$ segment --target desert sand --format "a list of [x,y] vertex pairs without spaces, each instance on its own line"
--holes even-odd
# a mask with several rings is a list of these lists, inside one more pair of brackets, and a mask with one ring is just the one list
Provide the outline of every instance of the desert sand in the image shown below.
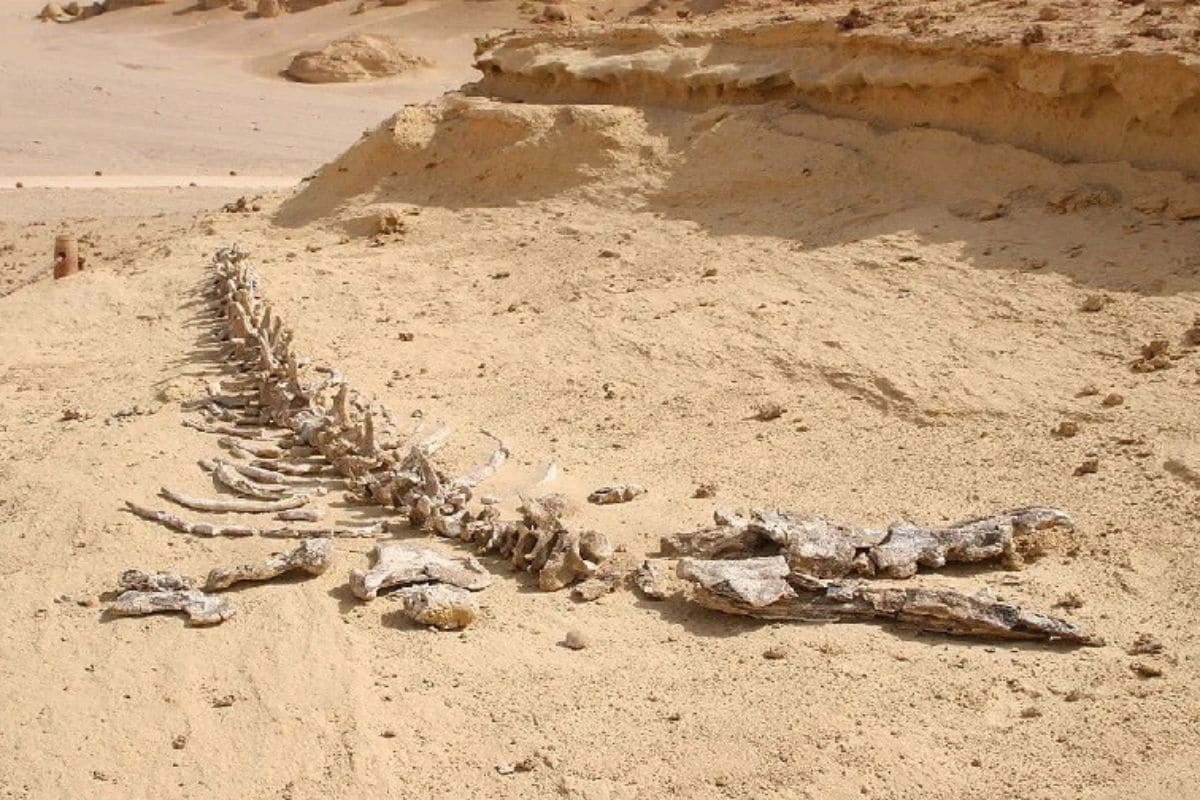
[[[343,1],[267,20],[178,1],[62,24],[35,21],[41,2],[7,2],[0,20],[0,522],[5,554],[0,583],[0,798],[248,798],[1185,798],[1200,780],[1196,535],[1200,521],[1200,77],[1196,4],[858,4],[753,4],[563,5],[571,22],[540,22],[546,7],[501,2],[418,2],[357,13]],[[502,436],[512,456],[482,488],[508,516],[553,461],[569,524],[603,532],[621,563],[653,559],[669,577],[670,597],[654,602],[628,586],[585,603],[485,554],[479,619],[459,633],[408,622],[395,596],[357,600],[347,573],[367,565],[373,539],[333,539],[336,562],[322,574],[240,585],[222,594],[237,614],[209,628],[170,614],[116,620],[105,613],[126,568],[194,575],[293,548],[293,541],[186,536],[126,513],[125,501],[167,508],[159,487],[228,498],[196,462],[220,454],[214,436],[183,426],[212,381],[232,378],[208,305],[214,252],[236,242],[301,353],[340,370],[372,401],[452,427],[435,463],[452,475],[479,464]],[[1016,570],[976,564],[921,571],[910,583],[992,596],[1070,621],[1105,641],[1098,647],[946,636],[899,625],[769,622],[718,613],[690,601],[659,538],[709,525],[716,509],[784,508],[877,528],[902,519],[933,525],[1032,504],[1068,510],[1075,528],[1044,533],[1044,553]],[[304,86],[280,75],[295,54],[360,32],[392,36],[431,66],[374,81]],[[403,525],[403,516],[355,499],[331,479],[323,525],[401,522],[381,538],[467,555],[469,547]],[[73,234],[87,267],[53,281],[50,252],[58,233]],[[593,505],[587,493],[613,482],[647,487],[628,504]],[[173,510],[188,518],[262,526],[257,516]]]

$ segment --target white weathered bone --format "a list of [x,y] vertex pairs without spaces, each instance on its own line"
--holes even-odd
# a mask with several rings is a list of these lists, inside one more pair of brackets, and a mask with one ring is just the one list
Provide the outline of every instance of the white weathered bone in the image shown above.
[[302,541],[298,547],[287,553],[273,555],[263,560],[234,566],[213,568],[208,575],[204,587],[205,591],[217,591],[244,581],[263,581],[295,571],[301,571],[309,575],[321,575],[334,562],[334,553],[332,544],[328,539],[314,538]]
[[248,526],[234,525],[226,525],[202,522],[198,523],[189,522],[169,512],[150,508],[126,500],[126,509],[139,517],[162,524],[171,529],[188,534],[207,537],[226,536],[254,536],[257,529]]
[[261,530],[260,535],[267,538],[290,538],[294,539],[317,538],[373,538],[386,533],[386,526],[381,522],[368,525],[355,527],[347,526],[338,526],[319,528],[294,528],[290,527]]
[[792,571],[783,555],[729,560],[681,559],[677,566],[678,576],[691,584],[691,600],[702,606],[727,613],[764,619],[815,622],[881,620],[946,634],[1015,639],[1040,639],[1075,644],[1095,645],[1103,643],[1068,621],[1030,611],[980,595],[971,596],[947,589],[877,587],[861,581],[835,582]]
[[835,578],[853,574],[899,578],[910,578],[922,567],[937,569],[949,563],[999,561],[1011,566],[1019,564],[1024,554],[1033,551],[1032,536],[1036,531],[1055,526],[1072,526],[1069,515],[1058,509],[1046,507],[1025,507],[988,517],[974,518],[941,527],[921,527],[902,520],[885,529],[867,529],[835,522],[821,516],[760,509],[753,510],[748,518],[719,510],[716,515],[716,527],[662,538],[663,553],[704,558],[783,554],[793,570],[821,577]]
[[255,499],[276,500],[287,497],[298,496],[283,486],[258,484],[243,475],[235,468],[226,462],[203,459],[199,463],[202,468],[212,473],[214,480],[220,485],[238,494]]
[[275,519],[282,521],[318,522],[324,516],[325,510],[317,507],[306,507],[304,508],[283,510],[275,515]]
[[232,617],[236,611],[225,599],[193,589],[168,591],[150,591],[128,590],[121,593],[107,609],[107,613],[113,616],[137,616],[157,613],[182,611],[187,614],[189,624],[198,626],[218,624]]
[[430,548],[419,547],[397,542],[378,543],[372,552],[373,566],[369,569],[353,569],[350,574],[350,587],[355,596],[364,600],[374,599],[380,590],[396,586],[429,583],[444,583],[475,591],[482,589],[491,584],[491,577],[478,561],[472,557],[450,557]]
[[232,453],[241,457],[242,452],[256,458],[267,459],[281,458],[287,454],[286,450],[276,445],[264,442],[255,442],[223,436],[218,439],[218,444],[227,449]]
[[164,497],[186,507],[196,510],[215,513],[273,513],[306,505],[311,500],[306,496],[295,496],[272,500],[254,500],[238,498],[204,498],[187,495],[163,486],[160,491]]

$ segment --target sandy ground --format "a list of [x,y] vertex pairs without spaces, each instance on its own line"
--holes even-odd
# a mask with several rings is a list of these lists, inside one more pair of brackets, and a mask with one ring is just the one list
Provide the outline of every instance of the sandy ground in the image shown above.
[[[0,530],[6,556],[0,569],[0,797],[327,798],[331,797],[808,798],[1183,798],[1199,780],[1195,527],[1200,516],[1200,352],[1186,342],[1200,295],[1200,223],[1158,209],[1195,188],[1185,177],[1111,164],[1071,164],[933,129],[888,130],[777,105],[695,112],[630,107],[512,106],[476,98],[406,112],[341,160],[317,169],[406,102],[428,98],[467,76],[443,54],[441,79],[349,87],[303,87],[279,81],[258,61],[291,48],[262,41],[243,59],[230,54],[247,42],[203,32],[199,15],[154,8],[74,26],[25,25],[15,11],[1,23],[1,99],[0,174],[44,178],[0,193]],[[961,640],[877,625],[758,624],[622,591],[587,604],[546,592],[495,562],[481,620],[461,635],[420,630],[400,620],[388,597],[363,605],[346,590],[346,570],[364,563],[370,542],[337,542],[339,564],[323,576],[231,591],[238,616],[215,629],[190,628],[174,616],[104,620],[100,608],[123,568],[195,572],[277,550],[271,540],[205,540],[174,534],[120,512],[123,500],[151,501],[162,484],[206,495],[216,492],[195,461],[217,452],[210,436],[182,427],[184,401],[220,372],[198,294],[213,250],[234,241],[249,249],[301,350],[338,367],[400,414],[417,409],[454,427],[444,464],[469,467],[489,450],[480,427],[507,438],[515,458],[489,489],[509,500],[555,459],[578,522],[601,529],[633,556],[655,555],[659,536],[704,524],[716,506],[777,505],[862,523],[948,520],[1036,502],[1070,509],[1078,528],[1022,571],[952,570],[920,581],[996,595],[1077,621],[1109,643],[1085,649]],[[80,48],[105,46],[170,74],[172,114],[154,115],[157,80],[108,60],[85,80]],[[74,231],[90,266],[66,282],[46,278],[53,235]],[[644,482],[650,493],[625,506],[583,504],[585,491],[612,480]],[[1152,336],[1169,339],[1173,367],[1146,374],[1129,367]],[[379,238],[362,234],[362,219],[394,210],[407,232]],[[331,519],[362,522],[379,514],[332,493]],[[80,93],[61,116],[30,100],[74,84]],[[58,38],[64,58],[39,71],[21,67]],[[282,21],[305,27],[347,11],[341,3]],[[1164,643],[1157,656],[1125,652],[1143,631]],[[300,193],[269,191],[277,180],[316,172]],[[373,14],[433,19],[433,6],[416,4]],[[465,47],[461,15],[443,14],[462,27],[428,45]],[[235,215],[217,209],[242,194],[262,211]],[[787,408],[771,423],[750,418],[764,399]],[[561,646],[572,627],[591,638],[582,652]],[[1100,459],[1097,474],[1072,475],[1089,454]],[[90,85],[107,86],[121,104],[97,102]],[[1071,439],[1050,435],[1063,419],[1081,427]],[[716,499],[692,499],[697,484],[716,484]],[[533,769],[504,776],[496,767],[528,760]],[[1133,662],[1155,665],[1161,677],[1139,677]],[[1090,295],[1104,296],[1102,311],[1080,310]],[[1101,185],[1102,201],[1071,203]]]

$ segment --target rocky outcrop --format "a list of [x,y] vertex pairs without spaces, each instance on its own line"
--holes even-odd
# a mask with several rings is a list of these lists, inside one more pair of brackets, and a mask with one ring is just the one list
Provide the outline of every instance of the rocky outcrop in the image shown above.
[[428,65],[425,59],[406,53],[395,40],[380,36],[357,35],[336,40],[319,50],[301,52],[295,56],[285,72],[292,80],[308,83],[330,83],[360,81],[390,76]]
[[845,34],[829,23],[784,22],[714,26],[640,26],[511,32],[479,41],[476,65],[484,76],[472,91],[494,97],[531,102],[661,105],[698,110],[722,105],[796,101],[819,113],[859,119],[890,128],[924,126],[956,131],[987,141],[1010,144],[1062,160],[1127,161],[1141,167],[1200,171],[1200,65],[1167,54],[1061,52],[1048,49],[954,41],[918,41],[897,35]]

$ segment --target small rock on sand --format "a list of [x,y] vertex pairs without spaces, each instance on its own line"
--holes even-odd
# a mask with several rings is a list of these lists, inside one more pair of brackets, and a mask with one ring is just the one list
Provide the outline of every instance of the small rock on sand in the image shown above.
[[576,650],[582,650],[586,648],[590,645],[590,638],[582,631],[578,629],[571,629],[566,634],[563,641],[563,645],[569,649]]

